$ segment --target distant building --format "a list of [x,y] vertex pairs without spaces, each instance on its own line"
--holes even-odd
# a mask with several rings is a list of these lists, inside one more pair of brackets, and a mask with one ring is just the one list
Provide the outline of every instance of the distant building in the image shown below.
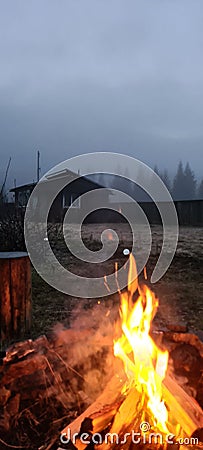
[[12,193],[14,193],[14,199],[15,207],[18,208],[25,208],[27,204],[29,198],[33,190],[36,185],[36,183],[30,183],[28,184],[23,185],[10,189],[11,194]]
[[[99,205],[101,200],[103,204],[109,205],[109,197],[111,193],[110,189],[107,189],[101,193],[99,192],[90,199],[88,205],[88,199],[81,196],[88,192],[104,188],[104,187],[84,176],[78,175],[66,169],[65,170],[48,175],[39,183],[43,188],[38,196],[38,189],[33,195],[32,202],[33,200],[32,207],[34,211],[35,209],[39,218],[40,216],[40,211],[43,211],[46,206],[48,198],[53,198],[52,204],[49,215],[49,221],[57,222],[62,220],[66,212],[70,206],[74,207],[75,211],[73,215],[77,221],[83,214],[83,212],[89,208],[96,209]],[[34,189],[37,185],[37,183],[30,183],[10,189],[10,192],[14,193],[14,202],[16,210],[25,210],[29,199]],[[59,192],[59,194],[55,197],[55,192]]]
[[[44,178],[40,184],[43,183],[43,191],[41,196],[33,195],[33,199],[32,209],[36,212],[37,220],[40,220],[40,215],[47,207],[47,198],[53,199],[49,214],[48,221],[53,222],[61,222],[71,204],[73,212],[72,217],[73,221],[81,223],[81,218],[84,218],[85,212],[91,209],[95,212],[88,216],[87,222],[107,223],[120,222],[126,221],[122,215],[125,211],[126,205],[130,214],[127,218],[133,222],[134,218],[134,207],[133,203],[117,203],[116,195],[112,197],[112,189],[107,189],[101,193],[96,193],[92,198],[88,200],[84,196],[80,198],[85,193],[103,188],[104,187],[84,176],[80,176],[68,170],[65,170],[60,172],[51,174]],[[203,200],[192,200],[188,201],[174,201],[180,225],[199,226],[203,226]],[[13,188],[9,191],[14,193],[14,204],[10,203],[0,207],[0,220],[7,212],[12,213],[14,209],[18,211],[25,211],[29,197],[38,183],[31,183]],[[157,224],[161,225],[161,218],[156,205],[151,201],[138,201],[138,202],[151,224]],[[55,191],[59,193],[55,199]],[[101,208],[101,203],[105,204],[105,207]]]

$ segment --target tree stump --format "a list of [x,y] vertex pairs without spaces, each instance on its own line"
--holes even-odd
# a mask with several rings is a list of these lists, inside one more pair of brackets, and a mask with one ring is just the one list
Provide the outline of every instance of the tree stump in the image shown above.
[[13,341],[24,337],[26,333],[30,331],[31,323],[31,272],[30,261],[27,253],[23,252],[0,252],[0,335],[1,347],[6,346]]

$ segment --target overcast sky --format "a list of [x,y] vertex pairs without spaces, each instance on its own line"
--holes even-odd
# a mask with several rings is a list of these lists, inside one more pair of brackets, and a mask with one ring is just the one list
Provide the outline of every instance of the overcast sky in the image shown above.
[[203,176],[202,164],[203,144],[203,0],[15,0],[0,0],[0,178],[2,178],[9,156],[13,158],[9,175],[9,185],[15,177],[18,184],[32,181],[36,176],[36,150],[40,149],[42,173],[63,160],[80,153],[98,151],[114,151],[127,154],[140,159],[152,167],[156,164],[162,168],[167,167],[172,174],[179,160],[189,161],[197,176]]

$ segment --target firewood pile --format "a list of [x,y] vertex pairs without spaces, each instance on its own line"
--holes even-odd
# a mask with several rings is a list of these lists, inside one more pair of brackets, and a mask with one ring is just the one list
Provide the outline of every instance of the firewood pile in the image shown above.
[[[44,335],[34,341],[29,340],[15,344],[8,349],[0,367],[0,449],[8,448],[7,444],[16,445],[35,450],[59,435],[60,428],[79,414],[93,401],[104,386],[112,368],[109,356],[109,342],[104,338],[102,343],[92,336],[91,332],[85,329],[81,332],[69,329],[59,331],[48,340]],[[83,346],[86,342],[86,350]]]
[[[176,332],[172,332],[173,327],[164,333],[155,333],[160,345],[164,345],[170,352],[170,369],[163,383],[163,394],[167,407],[171,426],[174,434],[173,441],[168,444],[161,442],[160,430],[155,427],[150,427],[151,417],[143,394],[138,391],[135,387],[131,388],[122,397],[121,388],[125,378],[124,372],[120,372],[119,376],[114,376],[100,396],[90,407],[71,423],[65,427],[61,434],[61,443],[57,450],[68,448],[88,450],[94,448],[100,450],[127,449],[132,450],[136,448],[143,449],[154,448],[159,449],[172,448],[202,448],[203,434],[203,410],[192,395],[197,397],[197,393],[193,386],[196,381],[197,392],[202,382],[201,376],[202,370],[203,345],[195,335],[176,331],[179,327],[175,326]],[[176,431],[182,429],[182,436],[188,436],[193,439],[186,438],[186,445],[180,444],[175,435]],[[142,425],[149,426],[146,433],[139,433]],[[137,435],[143,436],[144,443]],[[176,358],[179,358],[180,365],[177,364]],[[136,442],[132,440],[133,432]],[[67,444],[69,438],[72,443]],[[188,445],[189,441],[194,444]],[[152,442],[146,440],[151,438]],[[181,326],[179,331],[183,331]]]
[[[43,335],[34,341],[30,340],[13,345],[8,349],[0,367],[0,446],[2,450],[10,448],[28,448],[34,450],[52,450],[61,447],[59,437],[64,427],[71,423],[82,413],[82,419],[91,418],[92,408],[89,415],[85,410],[93,405],[112,377],[115,369],[112,346],[112,337],[107,331],[106,335],[98,337],[97,332],[93,333],[90,329],[75,330],[69,329],[57,331],[49,340]],[[169,366],[170,377],[175,380],[184,390],[188,397],[194,397],[202,408],[203,406],[203,344],[196,335],[191,334],[172,328],[161,332],[153,331],[153,339],[168,349],[170,355]],[[101,405],[97,409],[97,413],[93,417],[97,424],[100,416],[108,418],[114,416],[121,406],[118,397],[105,412],[99,413]],[[123,408],[130,412],[126,404]]]

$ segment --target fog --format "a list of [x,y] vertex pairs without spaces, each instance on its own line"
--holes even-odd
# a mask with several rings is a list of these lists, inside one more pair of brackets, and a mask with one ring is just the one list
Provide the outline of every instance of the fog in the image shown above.
[[12,157],[7,186],[12,187],[15,178],[18,185],[36,179],[36,152],[40,149],[42,174],[56,164],[72,156],[87,152],[112,151],[134,156],[153,167],[156,163],[161,169],[167,168],[171,177],[175,173],[179,160],[188,161],[198,177],[202,177],[203,130],[202,126],[203,108],[203,61],[202,57],[203,41],[203,0],[129,0],[125,3],[120,0],[105,2],[98,0],[61,0],[59,4],[56,0],[20,0],[16,2],[1,0],[0,29],[0,54],[1,60],[0,83],[0,180],[2,181],[8,159]]

